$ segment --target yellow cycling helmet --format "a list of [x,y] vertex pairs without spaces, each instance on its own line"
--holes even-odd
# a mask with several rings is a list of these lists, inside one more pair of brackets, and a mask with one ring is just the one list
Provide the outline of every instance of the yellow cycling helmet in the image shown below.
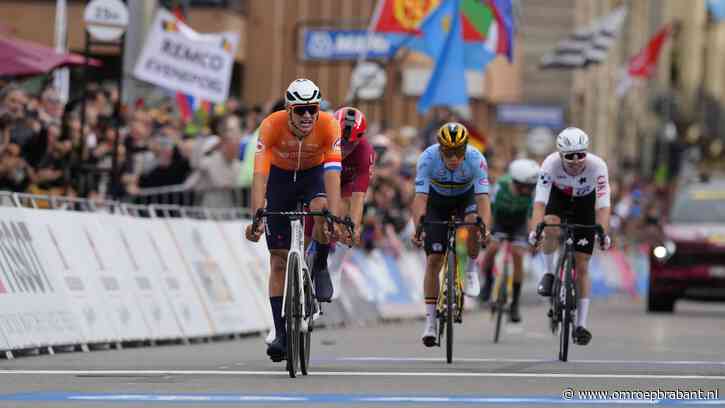
[[437,140],[441,147],[448,149],[456,149],[467,145],[469,133],[465,126],[457,122],[448,122],[441,127],[438,132]]

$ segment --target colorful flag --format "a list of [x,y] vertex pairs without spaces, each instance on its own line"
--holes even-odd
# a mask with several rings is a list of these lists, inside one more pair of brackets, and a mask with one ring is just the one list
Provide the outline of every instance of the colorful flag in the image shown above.
[[461,15],[459,8],[461,0],[446,0],[428,16],[420,28],[423,33],[428,51],[435,55],[435,65],[426,89],[420,98],[417,107],[419,112],[425,113],[433,106],[454,106],[468,104],[468,98],[465,75],[464,42],[462,32]]
[[668,23],[658,31],[649,41],[643,49],[629,60],[629,66],[624,71],[618,84],[616,92],[619,97],[623,96],[634,83],[636,79],[648,79],[654,72],[663,46],[672,30],[672,26]]
[[[514,22],[511,0],[462,0],[457,9],[461,15],[461,19],[466,69],[484,69],[496,55],[506,55],[510,62],[513,57],[513,46]],[[435,45],[431,46],[425,39],[422,24],[426,17],[441,4],[441,0],[421,0],[417,1],[397,0],[379,0],[374,14],[371,26],[373,32],[383,33],[391,44],[391,57],[402,47],[424,53],[433,58],[437,55]]]

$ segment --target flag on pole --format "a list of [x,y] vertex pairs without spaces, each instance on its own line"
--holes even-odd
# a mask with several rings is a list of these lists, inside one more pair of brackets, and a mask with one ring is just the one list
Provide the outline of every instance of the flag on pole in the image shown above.
[[622,76],[617,86],[616,93],[619,97],[624,96],[636,80],[641,80],[649,78],[654,72],[660,56],[662,47],[672,31],[672,25],[668,24],[658,30],[656,34],[652,37],[644,48],[637,54],[630,58],[628,67],[623,71]]
[[594,21],[586,28],[577,30],[558,43],[555,49],[545,54],[542,58],[539,69],[572,69],[585,68],[593,64],[599,64],[606,59],[609,49],[616,39],[626,15],[626,6],[621,6],[609,14]]
[[425,114],[431,107],[437,105],[450,106],[464,105],[468,103],[468,96],[466,84],[463,40],[461,20],[461,16],[458,10],[461,0],[445,0],[442,4],[428,16],[420,28],[424,35],[425,42],[428,49],[435,57],[435,65],[426,89],[418,102],[418,111]]

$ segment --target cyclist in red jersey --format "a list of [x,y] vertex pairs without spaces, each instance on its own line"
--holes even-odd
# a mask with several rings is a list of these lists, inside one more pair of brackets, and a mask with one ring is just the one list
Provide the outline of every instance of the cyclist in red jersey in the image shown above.
[[[341,237],[347,245],[358,245],[360,241],[361,228],[364,200],[372,177],[375,159],[375,153],[372,146],[364,136],[367,126],[365,115],[360,110],[350,107],[344,107],[337,110],[333,115],[339,122],[341,131],[342,164],[341,183],[341,215],[349,216],[354,224],[354,234],[350,243],[346,234]],[[313,240],[313,247],[316,253],[319,249],[329,253],[329,244],[322,244]],[[312,222],[307,222],[306,227],[306,234],[309,238],[312,234]]]

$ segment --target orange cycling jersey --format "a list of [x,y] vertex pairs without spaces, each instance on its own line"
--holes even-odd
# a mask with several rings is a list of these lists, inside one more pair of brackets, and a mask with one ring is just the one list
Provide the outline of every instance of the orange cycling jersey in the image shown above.
[[261,124],[258,138],[254,170],[268,175],[272,164],[280,169],[292,171],[304,170],[324,164],[325,170],[341,170],[341,152],[339,123],[332,115],[325,112],[320,112],[312,131],[301,140],[296,137],[289,128],[288,111],[278,111],[269,115]]

